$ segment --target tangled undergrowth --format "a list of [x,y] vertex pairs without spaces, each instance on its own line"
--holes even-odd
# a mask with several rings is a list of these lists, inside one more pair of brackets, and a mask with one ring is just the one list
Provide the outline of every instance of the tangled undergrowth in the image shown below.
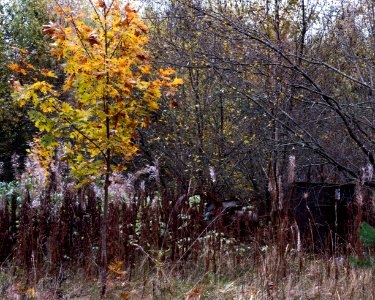
[[[375,283],[373,266],[364,265],[350,257],[352,248],[344,247],[345,251],[328,249],[318,254],[300,244],[300,240],[291,234],[293,226],[273,228],[264,224],[254,228],[235,223],[227,226],[220,217],[209,223],[204,218],[204,201],[196,195],[169,194],[158,190],[157,168],[148,167],[126,177],[120,177],[111,186],[111,199],[108,224],[108,245],[109,271],[107,299],[273,299],[373,299],[375,295]],[[61,165],[46,184],[40,167],[30,163],[17,182],[0,185],[0,299],[98,299],[100,284],[98,280],[100,255],[101,193],[93,184],[76,189],[72,180],[64,176]],[[372,259],[372,245],[364,246],[365,255]]]

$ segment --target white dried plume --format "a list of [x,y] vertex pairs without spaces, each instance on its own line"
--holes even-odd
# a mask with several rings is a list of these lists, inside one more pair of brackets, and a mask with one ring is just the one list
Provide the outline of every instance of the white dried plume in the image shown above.
[[142,192],[143,193],[147,192],[146,191],[145,182],[143,179],[140,184],[140,189]]
[[362,181],[365,182],[371,181],[373,177],[373,172],[374,172],[372,164],[366,164],[368,165],[364,168],[362,168]]
[[[27,185],[30,193],[31,199],[41,199],[44,189],[46,185],[47,176],[46,172],[42,166],[40,161],[38,155],[37,155],[31,151],[27,157],[26,156],[24,172],[21,176],[21,184],[26,187]],[[31,147],[32,149],[32,144]]]
[[301,236],[299,228],[297,224],[297,222],[295,222],[295,225],[297,233],[297,252],[300,253],[301,253],[302,248],[301,243]]
[[215,169],[212,167],[209,168],[209,172],[212,182],[215,183],[216,181],[216,176]]
[[278,200],[279,208],[277,209],[281,210],[283,209],[284,199],[283,187],[282,176],[280,175],[278,175],[277,179],[278,187],[277,185],[278,191]]
[[19,161],[20,157],[17,153],[13,153],[11,157],[11,161],[12,167],[15,177],[15,178],[19,178],[20,175],[19,170]]
[[290,155],[289,157],[288,172],[288,183],[291,184],[295,182],[295,178],[296,162],[296,157],[294,155]]
[[363,204],[363,181],[362,183],[359,179],[355,186],[355,193],[354,198],[356,204],[357,202],[357,205],[362,206]]
[[[135,188],[135,184],[138,179],[143,175],[148,175],[150,179],[157,181],[159,180],[159,173],[157,165],[157,161],[156,164],[153,166],[148,165],[140,170],[134,173],[129,173],[126,177],[118,173],[113,175],[112,182],[109,188],[109,191],[112,196],[114,200],[119,200],[123,201],[127,199],[132,199],[136,192]],[[140,182],[140,188],[144,193],[146,189],[145,181]]]

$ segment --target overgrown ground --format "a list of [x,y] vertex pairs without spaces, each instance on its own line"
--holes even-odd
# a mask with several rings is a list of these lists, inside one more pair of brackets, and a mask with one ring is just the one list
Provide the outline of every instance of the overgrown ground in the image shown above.
[[[193,266],[187,261],[172,265],[155,261],[150,257],[145,257],[132,268],[119,265],[112,265],[114,269],[110,275],[108,290],[108,299],[375,299],[375,278],[373,269],[354,267],[346,258],[330,258],[307,256],[299,257],[292,251],[286,251],[283,257],[274,249],[264,249],[263,253],[255,260],[251,258],[242,258],[240,262],[236,262],[232,254],[220,255],[220,261],[216,259],[216,274],[202,260]],[[11,267],[2,266],[0,277],[1,299],[99,299],[100,283],[94,276],[87,276],[83,270],[73,270],[61,273],[56,277],[45,276],[39,279],[37,284],[33,284],[32,273],[28,283],[21,273]]]
[[[108,227],[108,243],[109,271],[107,299],[321,299],[375,299],[374,268],[353,261],[350,257],[353,253],[367,253],[368,258],[374,257],[372,248],[363,246],[359,252],[348,242],[327,241],[329,246],[318,254],[314,252],[315,244],[300,239],[291,221],[287,218],[272,226],[264,221],[255,226],[236,220],[227,225],[220,214],[209,223],[204,218],[205,212],[203,199],[195,195],[177,193],[173,195],[164,191],[137,189],[134,177],[122,178],[123,182],[111,185],[111,198]],[[35,175],[22,178],[20,182],[0,185],[0,299],[99,299],[100,291],[99,273],[100,255],[101,193],[95,186],[87,186],[77,190],[69,180],[60,180],[57,172],[53,184],[43,184],[43,175],[39,178]]]

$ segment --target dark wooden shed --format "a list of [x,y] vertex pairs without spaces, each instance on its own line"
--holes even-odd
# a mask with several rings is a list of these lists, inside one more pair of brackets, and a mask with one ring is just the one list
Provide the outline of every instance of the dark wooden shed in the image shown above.
[[301,236],[302,244],[308,248],[312,248],[317,251],[328,249],[344,249],[351,245],[356,228],[356,218],[360,212],[360,217],[372,223],[372,215],[368,212],[373,211],[374,192],[375,190],[373,184],[368,184],[363,187],[362,192],[363,205],[362,207],[363,213],[359,209],[355,202],[356,186],[354,183],[342,184],[343,185],[322,183],[296,182],[293,187],[293,192],[291,193],[292,213],[297,223]]

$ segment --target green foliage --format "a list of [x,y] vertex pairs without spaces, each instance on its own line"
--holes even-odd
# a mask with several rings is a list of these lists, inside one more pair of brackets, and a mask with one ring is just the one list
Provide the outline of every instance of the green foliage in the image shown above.
[[4,197],[11,197],[14,193],[18,194],[20,190],[20,182],[18,181],[14,181],[10,182],[0,182],[0,199]]
[[375,258],[371,258],[359,259],[355,257],[351,256],[349,259],[350,263],[354,266],[360,268],[367,268],[375,266]]
[[41,25],[46,22],[49,17],[47,9],[47,0],[20,0],[18,1],[7,1],[0,4],[0,162],[4,162],[3,174],[0,174],[0,180],[5,181],[10,181],[14,179],[11,160],[12,155],[16,153],[21,159],[21,167],[23,159],[26,155],[26,150],[35,130],[27,115],[27,109],[21,109],[12,102],[11,95],[11,86],[8,82],[12,75],[23,82],[28,82],[28,78],[11,70],[8,66],[15,61],[20,63],[22,51],[27,51],[26,57],[29,62],[41,69],[51,65],[51,61],[48,54],[48,45],[45,40],[40,29]]
[[366,245],[375,245],[375,228],[365,222],[364,221],[361,225],[359,234],[360,234],[361,241]]
[[[16,49],[23,49],[28,50],[31,63],[38,66],[44,65],[48,62],[52,62],[47,54],[48,54],[48,45],[45,40],[40,29],[42,25],[46,23],[51,17],[48,10],[48,1],[44,0],[19,0],[17,1],[10,1],[0,6],[2,28],[1,31],[1,35],[7,45],[6,54],[9,58],[15,59],[19,58],[19,51]],[[7,69],[7,65],[1,67]]]
[[[364,221],[361,225],[359,232],[360,238],[364,245],[369,246],[374,246],[375,244],[375,228],[365,222]],[[359,259],[354,257],[350,257],[350,261],[354,266],[359,267],[371,267],[375,266],[375,258],[371,257],[366,257],[362,259]]]

